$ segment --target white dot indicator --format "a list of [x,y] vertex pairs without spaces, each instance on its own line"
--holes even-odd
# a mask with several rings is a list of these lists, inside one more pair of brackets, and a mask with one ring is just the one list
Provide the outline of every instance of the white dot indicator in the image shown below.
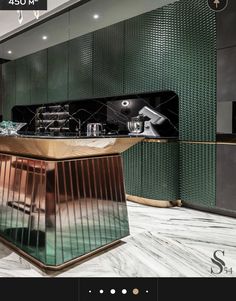
[[105,293],[103,292],[105,291],[101,289],[99,292],[101,294]]
[[47,40],[49,38],[46,36],[42,36],[43,41],[44,40]]
[[92,293],[92,291],[90,290],[87,292]]
[[127,290],[126,289],[122,289],[122,294],[125,294],[123,295],[127,294]]
[[146,289],[146,293],[149,293],[148,289],[147,291]]
[[113,296],[116,292],[115,289],[111,289],[110,292]]

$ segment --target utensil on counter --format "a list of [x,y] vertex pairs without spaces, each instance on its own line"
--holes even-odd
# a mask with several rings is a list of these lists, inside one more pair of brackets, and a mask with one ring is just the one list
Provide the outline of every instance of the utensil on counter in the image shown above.
[[87,126],[87,136],[98,136],[102,134],[103,132],[103,125],[100,123],[89,123]]

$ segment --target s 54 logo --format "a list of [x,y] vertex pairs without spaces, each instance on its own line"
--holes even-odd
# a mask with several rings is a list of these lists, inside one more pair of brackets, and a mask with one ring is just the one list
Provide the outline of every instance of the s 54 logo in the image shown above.
[[212,266],[211,270],[211,274],[213,274],[218,275],[223,273],[223,272],[227,274],[229,273],[232,274],[233,272],[232,266],[231,268],[228,268],[225,263],[224,260],[219,257],[221,253],[222,258],[223,257],[225,256],[225,252],[221,250],[216,250],[213,254],[213,258],[211,258],[212,263],[216,266],[213,268]]

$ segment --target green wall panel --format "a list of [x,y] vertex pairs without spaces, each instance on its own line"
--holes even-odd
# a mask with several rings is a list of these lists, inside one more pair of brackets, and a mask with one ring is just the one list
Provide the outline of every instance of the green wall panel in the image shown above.
[[119,23],[97,31],[94,34],[94,57],[93,61],[94,63],[93,72],[94,94],[96,96],[115,96],[123,94],[123,85],[124,55],[124,22]]
[[141,171],[142,163],[141,159],[142,157],[142,143],[138,143],[138,144],[134,146],[124,153],[123,154],[124,170],[124,174],[126,186],[126,191],[128,194],[137,196],[141,194],[142,192],[142,169]]
[[68,42],[49,48],[48,51],[48,102],[63,101],[68,100],[68,47]]
[[202,144],[180,143],[180,180],[181,200],[198,205],[203,205],[209,207],[214,207],[216,204],[216,144]]
[[15,60],[16,76],[16,88],[15,86],[16,92],[16,105],[29,105],[30,103],[30,71],[29,58],[28,56]]
[[180,130],[180,139],[194,141],[215,141],[216,137],[216,27],[215,14],[208,8],[207,1],[197,0],[189,0],[187,1],[178,1],[170,5],[163,7],[163,13],[165,17],[164,31],[166,36],[164,45],[163,58],[163,89],[169,89],[173,90],[179,95],[180,101],[180,120],[179,124]]
[[3,64],[2,69],[3,89],[3,96],[4,100],[3,105],[3,119],[6,120],[11,120],[11,110],[12,108],[15,104],[16,93],[15,88],[15,63],[16,62],[13,61]]
[[125,93],[130,93],[143,92],[167,89],[175,91],[178,95],[180,100],[180,140],[205,141],[215,141],[216,137],[216,28],[215,15],[209,8],[206,0],[203,4],[202,0],[182,0],[147,13],[125,21],[126,34],[125,39]]
[[47,103],[47,89],[48,91],[47,82],[47,50],[43,50],[29,56],[30,70],[30,76],[31,82],[30,80],[31,94],[31,104],[40,104]]
[[179,180],[178,176],[179,166],[179,152],[178,143],[167,143],[143,142],[132,148],[123,154],[126,186],[127,193],[133,195],[151,199],[164,200],[177,200],[179,197]]
[[93,34],[91,33],[75,39],[69,41],[69,100],[76,100],[84,98],[88,98],[93,96],[93,75],[92,77],[93,69]]
[[179,197],[179,158],[178,143],[166,143],[144,142],[142,145],[142,152],[143,150],[142,159],[142,197],[151,199],[168,200],[177,200]]
[[125,66],[124,75],[125,77],[124,82],[125,94],[140,92],[147,92],[162,89],[163,65],[162,63],[163,47],[163,43],[164,39],[161,25],[163,21],[163,9],[152,11],[147,13],[125,21]]

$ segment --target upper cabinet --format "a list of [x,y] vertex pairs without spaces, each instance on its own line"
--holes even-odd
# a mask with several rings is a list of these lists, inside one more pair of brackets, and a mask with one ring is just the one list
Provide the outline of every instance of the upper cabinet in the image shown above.
[[30,72],[31,100],[31,104],[42,104],[47,102],[47,96],[48,92],[47,83],[47,50],[43,50],[29,56]]
[[94,66],[93,70],[94,94],[96,96],[111,96],[122,95],[124,92],[124,22],[122,22],[99,30],[94,33]]
[[75,100],[92,97],[93,95],[93,80],[92,76],[93,72],[93,34],[88,34],[69,41],[69,100]]
[[48,51],[48,102],[66,101],[68,98],[68,42],[49,48]]
[[16,71],[15,66],[15,61],[12,61],[7,63],[3,64],[2,68],[3,88],[3,119],[6,120],[11,120],[11,110],[14,105],[15,107],[16,101],[15,78]]
[[16,105],[29,105],[30,103],[30,69],[29,58],[30,57],[26,56],[15,61],[16,75],[15,84],[16,82]]

